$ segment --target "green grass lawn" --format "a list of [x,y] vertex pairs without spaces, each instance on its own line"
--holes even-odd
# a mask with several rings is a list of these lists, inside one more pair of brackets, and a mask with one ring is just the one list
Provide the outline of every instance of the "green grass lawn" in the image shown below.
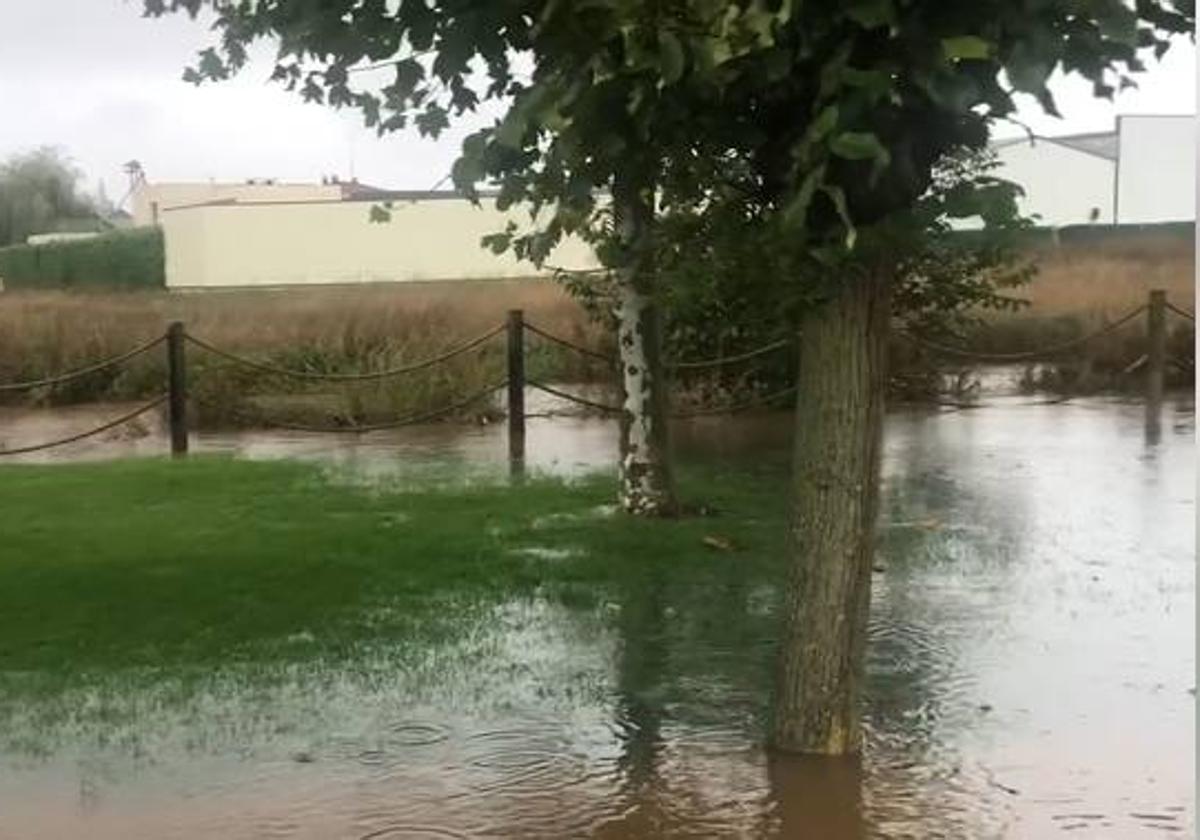
[[[306,464],[193,458],[186,461],[146,460],[80,465],[0,467],[0,673],[72,677],[127,668],[199,668],[345,655],[362,643],[410,640],[454,625],[445,612],[532,591],[561,599],[602,599],[611,588],[636,589],[645,581],[677,583],[703,599],[706,584],[779,575],[786,491],[782,471],[684,471],[684,496],[713,507],[717,515],[668,521],[637,521],[612,512],[615,482],[603,476],[573,482],[534,478],[519,486],[455,483],[424,487],[355,484]],[[732,543],[731,552],[704,543],[713,534]]]

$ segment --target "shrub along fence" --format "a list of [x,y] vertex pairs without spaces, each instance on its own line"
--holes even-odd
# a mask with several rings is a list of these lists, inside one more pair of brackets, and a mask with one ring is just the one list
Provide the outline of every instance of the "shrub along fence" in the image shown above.
[[[266,418],[266,426],[314,433],[359,434],[426,423],[457,413],[504,390],[507,394],[509,456],[518,469],[525,456],[526,419],[536,416],[525,411],[525,390],[532,388],[592,413],[621,415],[623,405],[592,400],[527,377],[525,369],[526,346],[529,335],[607,365],[615,374],[619,359],[575,343],[525,321],[522,310],[512,310],[506,322],[431,357],[398,367],[357,373],[330,373],[277,366],[233,353],[188,333],[182,322],[172,322],[165,332],[126,352],[76,370],[36,380],[0,384],[0,393],[59,386],[99,371],[117,367],[166,345],[167,379],[163,393],[136,408],[97,427],[56,440],[16,448],[0,449],[0,457],[52,449],[101,434],[166,404],[172,455],[185,456],[189,448],[187,354],[189,345],[233,365],[298,379],[343,383],[390,379],[433,368],[486,346],[503,334],[507,345],[505,378],[438,408],[400,417],[384,423],[308,426]],[[1017,353],[979,353],[929,341],[917,334],[903,333],[907,339],[933,353],[984,363],[1007,363],[1048,359],[1067,353],[1146,317],[1147,351],[1127,367],[1128,372],[1144,369],[1148,429],[1156,429],[1163,398],[1165,371],[1169,363],[1166,322],[1169,314],[1195,324],[1194,314],[1169,303],[1164,291],[1151,291],[1148,302],[1093,332],[1072,341]],[[709,360],[668,362],[668,369],[678,376],[753,361],[791,347],[791,342],[779,341],[753,350]],[[677,418],[733,413],[771,405],[796,391],[794,386],[751,399],[674,413]],[[979,408],[977,403],[951,403],[954,408]]]
[[91,238],[33,245],[18,245],[0,248],[0,278],[5,289],[165,289],[164,245],[162,231],[156,227],[106,233]]

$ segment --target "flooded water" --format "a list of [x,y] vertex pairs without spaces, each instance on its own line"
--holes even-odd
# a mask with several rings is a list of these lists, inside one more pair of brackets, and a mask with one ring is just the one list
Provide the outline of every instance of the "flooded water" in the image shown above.
[[[0,741],[0,838],[155,838],[655,838],[659,837],[898,838],[1186,837],[1194,835],[1195,509],[1194,423],[1192,402],[1171,404],[1159,434],[1147,437],[1140,405],[1096,398],[1055,406],[1012,402],[964,412],[896,411],[887,418],[880,556],[874,582],[864,756],[835,763],[771,756],[763,743],[776,624],[774,583],[738,576],[642,581],[578,604],[527,596],[463,613],[463,633],[419,651],[371,650],[341,665],[115,681],[66,694],[56,704],[8,715]],[[359,473],[420,471],[451,462],[487,475],[505,469],[505,430],[491,427],[408,429],[334,441],[303,435],[198,435],[195,449],[256,457],[318,457]],[[531,420],[527,446],[533,468],[574,472],[611,465],[616,429],[605,420]],[[679,452],[786,464],[789,431],[777,418],[693,421],[679,429]],[[164,451],[158,430],[76,451],[98,457]],[[10,447],[26,434],[0,416]],[[84,418],[59,416],[62,429]]]

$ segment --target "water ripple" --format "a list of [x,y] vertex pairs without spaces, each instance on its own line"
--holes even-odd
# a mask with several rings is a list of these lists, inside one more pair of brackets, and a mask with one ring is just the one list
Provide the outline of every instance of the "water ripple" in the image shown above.
[[448,726],[431,723],[408,721],[402,721],[389,726],[387,740],[389,744],[404,747],[427,746],[443,742],[450,738],[451,731]]
[[434,826],[406,824],[397,824],[381,828],[359,836],[358,840],[429,840],[433,838],[442,838],[442,840],[469,840],[470,835],[449,829]]

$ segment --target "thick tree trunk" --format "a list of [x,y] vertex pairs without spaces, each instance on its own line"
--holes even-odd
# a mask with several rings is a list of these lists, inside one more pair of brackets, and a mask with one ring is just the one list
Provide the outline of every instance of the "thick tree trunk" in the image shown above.
[[620,236],[630,256],[627,264],[618,271],[618,299],[617,303],[618,341],[624,390],[623,413],[621,427],[620,501],[624,511],[637,515],[654,516],[673,515],[677,510],[669,458],[669,432],[667,422],[667,383],[661,356],[661,332],[658,310],[647,288],[648,259],[636,257],[639,249],[646,247],[651,210],[643,201],[633,199],[619,202],[615,208]]
[[774,711],[774,743],[779,750],[832,755],[856,752],[860,746],[860,703],[878,498],[879,462],[885,379],[885,353],[890,312],[887,273],[878,271],[849,281],[837,297],[805,317],[801,325],[794,465],[794,494],[790,528],[791,574],[787,596]]

